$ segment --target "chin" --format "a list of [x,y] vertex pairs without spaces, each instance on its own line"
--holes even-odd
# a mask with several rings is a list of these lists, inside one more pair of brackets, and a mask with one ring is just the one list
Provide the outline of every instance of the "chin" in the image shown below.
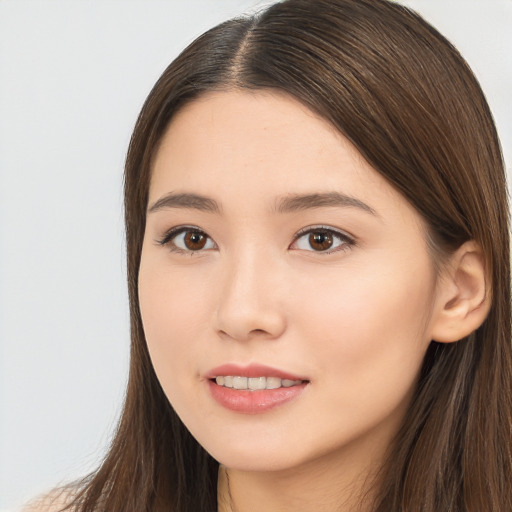
[[210,453],[210,455],[221,464],[229,468],[241,471],[259,472],[272,471],[280,471],[289,469],[299,465],[303,462],[302,458],[296,451],[284,446],[280,443],[281,447],[262,439],[261,442],[254,442],[254,437],[251,443],[251,440],[241,443],[234,443],[227,440],[221,444],[218,439],[211,447],[206,443],[201,445]]
[[269,472],[286,471],[301,465],[300,461],[296,460],[291,460],[287,457],[283,458],[276,457],[276,454],[254,454],[228,453],[221,457],[215,459],[220,463],[228,468],[243,472]]

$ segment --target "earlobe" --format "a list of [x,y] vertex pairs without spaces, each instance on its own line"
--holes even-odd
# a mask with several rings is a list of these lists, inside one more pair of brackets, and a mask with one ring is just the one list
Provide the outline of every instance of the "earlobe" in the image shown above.
[[436,302],[432,319],[432,326],[431,339],[443,343],[455,342],[467,336],[477,329],[484,321],[488,314],[491,302],[491,296],[490,283],[487,275],[484,255],[479,245],[473,241],[468,241],[461,246],[451,257],[437,283]]

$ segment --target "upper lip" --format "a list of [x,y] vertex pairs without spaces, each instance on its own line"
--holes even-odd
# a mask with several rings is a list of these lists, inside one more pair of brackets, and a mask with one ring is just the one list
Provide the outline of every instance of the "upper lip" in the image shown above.
[[232,363],[227,363],[214,368],[208,371],[205,376],[208,379],[213,379],[218,376],[231,376],[254,377],[274,377],[291,380],[309,380],[301,376],[295,375],[285,371],[261,364],[253,363],[244,366]]

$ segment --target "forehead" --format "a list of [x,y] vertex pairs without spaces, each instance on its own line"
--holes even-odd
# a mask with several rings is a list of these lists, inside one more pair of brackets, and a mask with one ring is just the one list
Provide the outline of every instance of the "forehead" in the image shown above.
[[[279,167],[279,173],[274,176],[274,183],[281,177],[313,178],[316,167],[333,165],[340,170],[354,169],[364,163],[360,154],[350,143],[325,120],[317,116],[296,100],[282,93],[265,91],[249,92],[231,91],[209,93],[184,106],[172,120],[159,146],[153,166],[153,177],[157,178],[164,174],[169,174],[169,178],[184,179],[193,178],[192,171],[200,170],[204,180],[214,173],[219,178],[233,168],[238,170],[238,174],[264,175],[265,169]],[[333,175],[340,175],[334,168]]]
[[162,139],[153,164],[150,192],[150,203],[169,192],[190,192],[215,198],[223,204],[237,204],[241,208],[247,208],[253,203],[269,206],[275,197],[291,194],[306,194],[314,192],[337,192],[346,194],[383,209],[397,207],[407,214],[415,212],[400,194],[367,163],[355,147],[327,121],[314,113],[295,99],[283,93],[271,91],[246,92],[233,90],[209,93],[188,104],[175,115]]

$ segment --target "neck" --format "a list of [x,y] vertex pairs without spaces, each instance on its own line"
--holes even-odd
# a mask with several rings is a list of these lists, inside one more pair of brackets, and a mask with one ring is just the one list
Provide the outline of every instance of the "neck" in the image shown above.
[[369,512],[372,494],[371,489],[377,471],[353,466],[337,465],[335,470],[323,460],[321,464],[309,464],[291,471],[276,471],[264,472],[235,470],[220,466],[218,485],[218,512],[225,512],[280,512],[338,512],[344,511],[357,512]]

